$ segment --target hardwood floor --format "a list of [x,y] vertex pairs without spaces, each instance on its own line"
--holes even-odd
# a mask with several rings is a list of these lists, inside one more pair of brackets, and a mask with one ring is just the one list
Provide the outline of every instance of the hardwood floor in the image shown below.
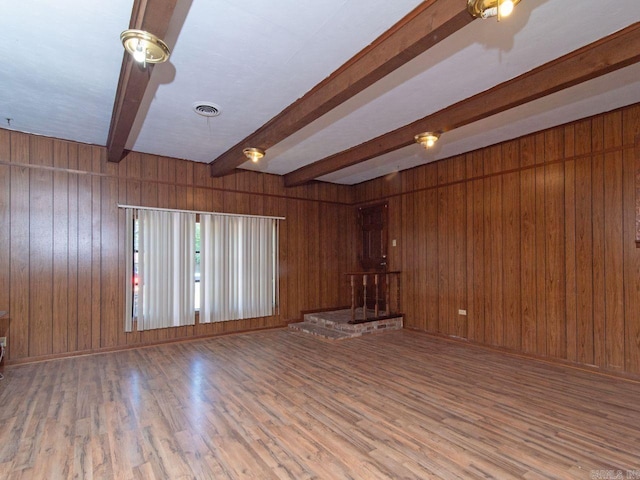
[[256,478],[329,479],[356,478],[640,478],[640,383],[619,379],[453,343],[406,330],[334,343],[282,329],[5,368],[6,379],[0,382],[0,478],[14,479],[55,478],[216,478]]

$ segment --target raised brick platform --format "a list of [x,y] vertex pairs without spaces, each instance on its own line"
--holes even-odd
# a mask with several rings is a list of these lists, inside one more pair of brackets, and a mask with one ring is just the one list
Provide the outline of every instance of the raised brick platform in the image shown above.
[[[315,335],[328,339],[335,340],[358,337],[364,335],[381,333],[392,330],[398,330],[403,328],[403,318],[402,314],[366,322],[353,324],[349,323],[351,319],[351,309],[335,311],[305,314],[303,322],[289,324],[289,328],[293,330]],[[357,313],[357,318],[362,318],[361,308]]]

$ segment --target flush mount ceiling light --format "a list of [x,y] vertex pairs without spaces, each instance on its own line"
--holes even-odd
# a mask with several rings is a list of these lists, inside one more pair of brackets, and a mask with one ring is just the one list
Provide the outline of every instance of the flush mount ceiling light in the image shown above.
[[243,151],[244,155],[254,163],[256,163],[265,155],[265,151],[263,149],[257,148],[245,148]]
[[436,132],[427,132],[416,135],[414,138],[416,142],[420,144],[426,149],[433,147],[435,143],[439,138],[440,134]]
[[521,0],[468,0],[467,9],[471,15],[477,18],[488,18],[497,16],[500,19],[509,16],[512,12],[514,8]]
[[165,62],[169,57],[170,51],[167,45],[161,39],[150,33],[142,30],[130,29],[121,33],[120,38],[124,47],[133,57],[137,62],[142,64],[151,63],[153,64]]

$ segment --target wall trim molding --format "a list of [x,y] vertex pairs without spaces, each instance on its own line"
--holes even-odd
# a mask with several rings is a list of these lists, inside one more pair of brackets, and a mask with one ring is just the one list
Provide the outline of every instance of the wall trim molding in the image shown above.
[[[0,166],[5,166],[17,168],[24,168],[43,171],[48,171],[54,173],[63,173],[74,175],[85,176],[117,180],[124,180],[148,184],[163,185],[206,190],[225,193],[232,193],[282,199],[305,201],[323,204],[350,206],[355,204],[352,202],[347,202],[308,198],[291,195],[284,195],[261,192],[254,192],[242,190],[208,186],[204,185],[196,185],[188,183],[174,182],[158,180],[137,178],[130,178],[102,172],[95,172],[44,165],[15,162],[0,160]],[[252,172],[255,173],[266,175],[261,172]]]

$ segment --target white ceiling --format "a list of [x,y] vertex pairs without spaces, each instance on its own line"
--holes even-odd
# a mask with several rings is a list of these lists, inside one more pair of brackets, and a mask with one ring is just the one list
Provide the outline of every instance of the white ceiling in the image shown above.
[[[183,15],[166,37],[173,51],[169,62],[155,67],[147,93],[126,148],[132,150],[208,163],[244,138],[294,102],[419,4],[419,0],[324,0],[320,2],[293,0],[194,0],[186,2]],[[272,148],[258,166],[248,163],[241,166],[281,175],[409,123],[523,73],[640,20],[640,0],[580,0],[579,7],[567,0],[523,0],[507,20],[476,20],[367,89]],[[0,124],[6,128],[105,146],[123,54],[119,33],[128,27],[133,0],[60,0],[56,2],[29,0],[6,0],[0,3]],[[444,134],[434,150],[427,152],[414,145],[322,177],[325,181],[352,184],[513,138],[532,132],[640,101],[640,68],[635,65]],[[192,112],[193,102],[212,101],[222,107],[222,115],[208,119]]]

